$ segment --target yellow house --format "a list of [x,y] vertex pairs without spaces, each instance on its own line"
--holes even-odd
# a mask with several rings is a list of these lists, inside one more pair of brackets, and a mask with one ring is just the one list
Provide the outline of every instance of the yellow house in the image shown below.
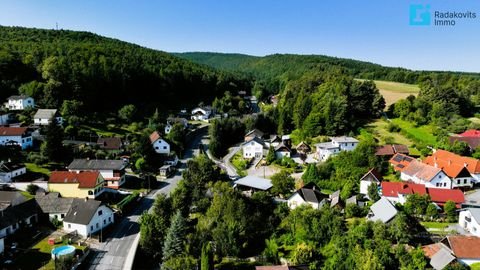
[[63,197],[90,198],[94,199],[102,193],[104,189],[104,179],[99,171],[81,172],[55,171],[51,174],[48,184],[49,191],[54,192],[59,192]]

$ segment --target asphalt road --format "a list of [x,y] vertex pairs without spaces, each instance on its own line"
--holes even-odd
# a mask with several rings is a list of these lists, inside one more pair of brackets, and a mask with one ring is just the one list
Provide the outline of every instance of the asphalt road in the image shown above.
[[207,142],[207,133],[206,130],[194,137],[187,147],[183,157],[180,161],[180,168],[177,172],[174,177],[162,181],[160,189],[152,190],[152,192],[141,200],[139,206],[128,216],[121,219],[119,223],[117,221],[113,230],[109,235],[106,241],[102,243],[98,249],[92,250],[93,254],[84,263],[90,265],[84,269],[112,270],[123,269],[128,255],[132,247],[139,232],[139,227],[138,220],[143,212],[150,209],[155,199],[158,194],[165,194],[168,196],[176,187],[178,183],[182,178],[181,173],[186,168],[186,163],[200,152],[199,147],[201,143]]

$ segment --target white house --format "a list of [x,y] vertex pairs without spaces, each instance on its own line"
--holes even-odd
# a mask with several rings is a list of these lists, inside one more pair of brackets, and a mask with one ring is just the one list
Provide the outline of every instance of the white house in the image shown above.
[[404,181],[411,181],[417,184],[422,184],[429,188],[435,188],[452,189],[453,187],[451,179],[447,176],[443,170],[437,167],[433,166],[414,160],[408,164],[401,172],[400,178]]
[[78,159],[74,159],[70,164],[67,169],[71,172],[94,171],[98,171],[101,175],[105,181],[105,184],[108,188],[117,189],[125,183],[125,162],[122,160],[100,160]]
[[459,217],[459,225],[464,229],[474,235],[478,237],[480,237],[480,208],[467,208],[460,212]]
[[15,145],[19,146],[24,150],[33,146],[33,141],[32,136],[31,134],[26,127],[0,127],[0,145]]
[[9,183],[11,182],[13,177],[16,177],[21,175],[26,174],[26,168],[23,164],[19,164],[11,162],[0,162],[0,183]]
[[53,117],[55,116],[56,121],[60,126],[63,122],[63,118],[59,115],[57,110],[55,109],[38,109],[34,116],[34,124],[37,125],[48,125]]
[[204,121],[208,122],[208,120],[211,116],[212,115],[212,111],[211,107],[197,107],[191,111],[191,119],[193,120],[200,121]]
[[170,133],[172,129],[175,124],[180,124],[182,125],[184,129],[188,128],[188,123],[187,119],[183,118],[168,118],[167,121],[165,128],[164,127],[165,134],[169,134]]
[[10,96],[6,105],[9,110],[23,110],[29,108],[34,107],[34,98],[23,95],[16,95],[14,96]]
[[373,168],[367,172],[360,180],[360,194],[368,195],[368,187],[372,184],[376,185],[378,187],[383,179],[381,175],[374,169],[376,168]]
[[291,151],[290,147],[287,146],[282,142],[274,148],[275,152],[275,155],[277,159],[280,159],[284,157],[291,157]]
[[443,150],[439,150],[433,155],[426,158],[423,162],[432,166],[437,167],[442,169],[445,173],[452,181],[452,188],[472,188],[475,181],[474,177],[472,175],[468,169],[468,163],[466,163],[464,158],[458,155]]
[[287,203],[290,209],[294,209],[301,205],[309,205],[315,209],[320,209],[324,204],[328,204],[329,196],[321,193],[319,188],[313,183],[310,183],[299,189],[288,198]]
[[156,131],[152,133],[149,138],[156,153],[160,154],[164,154],[166,155],[170,154],[170,144],[163,139],[157,131]]
[[317,152],[316,154],[318,159],[322,161],[326,161],[329,157],[337,154],[343,151],[351,151],[355,149],[358,145],[359,141],[351,137],[342,136],[340,137],[330,137],[331,141],[329,142],[316,144]]
[[74,199],[71,207],[67,214],[63,220],[63,229],[68,232],[76,231],[80,235],[85,238],[90,236],[99,232],[108,226],[114,223],[114,215],[113,210],[99,201],[86,199]]
[[263,140],[257,137],[253,137],[253,138],[246,142],[242,143],[243,158],[248,159],[253,158],[257,158],[255,159],[261,158],[265,155],[268,150],[268,149]]
[[451,165],[455,165],[467,168],[473,178],[473,182],[480,182],[480,160],[474,158],[461,156],[454,153],[439,149],[439,150],[434,151],[434,153],[430,156],[425,159],[424,162],[432,165],[435,163],[439,164],[440,166],[444,166],[449,164]]

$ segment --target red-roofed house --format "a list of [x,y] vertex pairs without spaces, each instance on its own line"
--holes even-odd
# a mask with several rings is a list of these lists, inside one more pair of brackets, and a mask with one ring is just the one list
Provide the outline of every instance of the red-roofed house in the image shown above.
[[389,200],[390,202],[395,203],[405,204],[407,195],[416,194],[423,195],[428,194],[424,185],[411,183],[397,182],[382,182],[381,186],[382,188],[382,196]]
[[170,154],[170,144],[163,139],[160,134],[156,131],[154,131],[149,137],[153,147],[156,153],[161,154],[166,154],[166,155]]
[[459,136],[466,137],[476,137],[480,138],[480,131],[478,130],[470,129],[472,130],[468,130],[460,134],[459,135]]
[[448,189],[452,189],[452,180],[447,176],[443,170],[437,167],[433,166],[420,162],[416,160],[412,160],[401,172],[400,178],[404,181],[408,181],[413,182],[417,184],[424,184],[427,188],[434,187]]
[[15,145],[20,146],[23,150],[32,147],[33,143],[32,137],[31,134],[26,127],[0,127],[0,145]]
[[437,161],[442,160],[449,162],[451,162],[451,164],[456,164],[467,168],[473,178],[473,181],[476,182],[480,181],[480,162],[479,160],[474,158],[461,156],[451,152],[443,150],[437,150],[430,156],[434,159],[435,157]]
[[67,171],[54,171],[51,175],[48,183],[48,187],[49,191],[54,192],[59,192],[63,197],[90,198],[94,199],[102,193],[104,189],[104,179],[100,173],[101,172],[95,171],[71,172]]
[[375,156],[391,157],[396,154],[398,153],[402,154],[407,155],[409,154],[409,150],[407,146],[405,145],[394,144],[390,145],[386,145],[380,146],[376,148],[376,151]]
[[473,188],[473,178],[464,163],[454,157],[462,157],[455,155],[450,158],[446,159],[444,158],[440,158],[436,156],[430,156],[426,158],[423,162],[426,164],[442,169],[446,174],[452,181],[452,188]]
[[465,202],[465,198],[463,193],[461,190],[457,189],[447,190],[449,189],[431,188],[427,188],[427,192],[430,197],[432,202],[436,203],[437,205],[442,206],[448,201],[451,200],[455,202],[457,207],[457,208],[461,208],[461,205]]

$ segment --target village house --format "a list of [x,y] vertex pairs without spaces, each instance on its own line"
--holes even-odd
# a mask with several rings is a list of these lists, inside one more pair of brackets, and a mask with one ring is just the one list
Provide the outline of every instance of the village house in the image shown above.
[[26,174],[26,169],[25,165],[17,163],[9,162],[0,162],[0,183],[8,183],[12,182],[12,178],[22,175]]
[[275,147],[279,145],[282,141],[280,137],[277,135],[270,135],[270,136],[265,142],[265,143],[268,148],[271,147]]
[[372,167],[360,180],[360,194],[367,195],[368,195],[368,189],[371,184],[373,184],[377,186],[381,185],[380,184],[383,180],[383,178],[380,173],[378,173],[376,169]]
[[351,151],[355,149],[359,142],[359,141],[354,138],[350,137],[343,136],[341,137],[331,137],[331,142],[320,143],[315,145],[317,150],[316,155],[318,160],[322,161],[326,161],[330,157],[336,155],[342,151]]
[[447,176],[443,170],[437,167],[433,166],[420,162],[416,160],[412,160],[402,171],[401,169],[400,180],[407,181],[425,185],[427,187],[433,187],[447,189],[452,189],[453,187],[452,180]]
[[45,126],[50,124],[52,118],[55,117],[56,120],[59,126],[63,124],[63,119],[58,112],[57,109],[38,109],[33,118],[35,126],[36,125]]
[[121,138],[117,137],[109,137],[111,138],[105,137],[100,137],[99,139],[98,137],[97,144],[98,144],[100,149],[110,152],[120,152],[123,146],[123,144]]
[[279,159],[283,158],[284,157],[291,157],[292,151],[289,147],[282,142],[274,148],[276,158]]
[[403,154],[397,153],[389,160],[389,162],[393,168],[395,172],[400,172],[406,167],[413,161],[415,160],[414,158]]
[[261,131],[257,129],[254,129],[250,131],[244,136],[244,142],[250,141],[251,140],[256,137],[262,139],[263,139],[264,135],[265,135],[264,132]]
[[398,211],[395,207],[390,201],[383,197],[382,198],[373,204],[370,208],[370,210],[367,216],[367,219],[371,221],[380,221],[383,223],[387,223],[389,222],[397,215]]
[[294,209],[299,206],[304,205],[309,205],[315,209],[320,209],[324,205],[329,204],[329,196],[320,192],[320,190],[314,183],[310,183],[299,189],[294,193],[287,199],[287,203],[290,209]]
[[297,152],[302,154],[306,154],[305,155],[311,152],[311,148],[308,144],[303,141],[301,142],[295,147]]
[[56,192],[51,192],[46,194],[42,192],[36,194],[35,198],[43,214],[47,215],[49,220],[51,221],[55,220],[62,221],[70,209],[72,205],[74,198],[65,198],[60,196],[60,193]]
[[191,111],[191,118],[192,120],[208,122],[212,115],[212,108],[210,107],[197,107]]
[[80,159],[76,159],[72,161],[68,167],[68,170],[71,172],[93,171],[94,172],[98,171],[101,175],[105,182],[105,186],[112,189],[117,189],[125,183],[125,162],[121,160],[98,160]]
[[79,235],[85,238],[90,237],[90,236],[99,232],[108,226],[114,223],[114,217],[113,210],[99,201],[86,199],[74,199],[70,209],[63,220],[63,229],[68,232],[72,232],[76,231]]
[[469,186],[470,184],[475,183],[480,181],[480,160],[473,158],[469,157],[465,157],[443,150],[436,150],[433,154],[426,159],[425,162],[428,160],[429,163],[433,163],[437,162],[438,164],[442,164],[446,167],[448,164],[455,165],[458,167],[466,167],[472,178],[465,177],[460,179],[464,180],[466,179],[471,181],[472,183],[467,182],[465,183],[462,181],[461,185]]
[[160,134],[156,131],[154,131],[149,137],[151,144],[152,142],[152,147],[153,147],[156,153],[160,154],[169,155],[170,153],[170,145],[167,141],[162,138]]
[[25,227],[32,226],[38,222],[38,215],[40,210],[35,200],[27,200],[20,192],[10,191],[0,191],[0,239],[13,234],[19,229]]
[[25,109],[34,107],[34,99],[25,95],[13,95],[15,96],[10,96],[7,100],[6,107],[10,110],[25,110]]
[[385,145],[377,147],[376,150],[375,155],[378,156],[390,158],[396,154],[400,154],[409,155],[409,150],[407,146],[405,145],[396,144],[393,144],[389,145]]
[[272,184],[270,180],[250,175],[239,179],[235,181],[233,186],[234,188],[239,190],[244,194],[248,196],[252,195],[254,192],[259,191],[267,191],[272,188]]
[[103,178],[101,174],[97,171],[83,171],[79,172],[67,171],[53,171],[49,179],[48,184],[48,188],[50,192],[59,192],[62,197],[67,197],[84,198],[88,197],[93,199],[99,196],[104,190],[105,183]]
[[7,146],[20,146],[22,150],[23,150],[33,147],[33,141],[31,133],[26,127],[0,127],[0,145]]
[[443,153],[448,151],[439,150],[441,153],[427,157],[423,162],[429,165],[440,168],[443,170],[452,181],[452,188],[472,188],[474,179],[470,173],[467,168],[467,163],[462,162],[462,157],[454,154],[450,153],[444,155]]
[[243,158],[248,159],[254,158],[257,159],[263,158],[267,154],[268,150],[268,148],[263,140],[257,137],[254,137],[248,141],[244,142],[242,145]]
[[466,208],[468,209],[463,209],[459,214],[459,219],[458,223],[462,228],[475,236],[480,237],[480,208]]
[[165,134],[169,134],[175,124],[179,124],[183,126],[184,130],[188,128],[188,123],[187,119],[183,118],[178,118],[180,117],[174,118],[175,117],[170,117],[169,119],[168,117],[164,130]]
[[480,131],[471,129],[464,132],[463,133],[454,135],[449,137],[449,141],[452,145],[453,144],[458,141],[459,142],[465,142],[469,147],[471,152],[473,153],[480,145]]
[[0,115],[0,126],[3,125],[7,125],[11,122],[12,118],[12,114],[8,113],[6,114],[4,114]]
[[[450,235],[445,238],[440,241],[440,242],[422,247],[423,250],[426,257],[430,259],[430,264],[436,268],[434,269],[442,269],[455,259],[460,263],[466,265],[470,265],[480,262],[480,238],[475,236]],[[434,257],[439,251],[444,253],[440,256]],[[448,254],[452,255],[455,258],[445,258]]]

